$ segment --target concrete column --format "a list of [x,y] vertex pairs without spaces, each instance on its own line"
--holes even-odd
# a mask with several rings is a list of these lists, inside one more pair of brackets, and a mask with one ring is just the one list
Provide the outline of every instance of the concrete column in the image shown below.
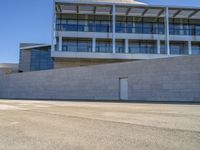
[[56,17],[55,8],[56,10],[55,6],[55,2],[53,2],[53,4],[52,9],[53,7],[52,16],[52,38],[51,36],[52,40],[51,43],[52,41],[51,46],[51,51],[55,51],[56,37],[55,36],[56,24],[55,26],[56,22]]
[[95,52],[96,50],[96,38],[93,38],[92,41],[92,52]]
[[188,54],[191,55],[192,55],[192,46],[191,41],[188,41]]
[[59,51],[62,51],[62,38],[63,37],[59,36]]
[[56,44],[56,39],[57,38],[53,37],[51,45],[51,51],[55,51],[56,49],[55,50],[55,46],[57,43]]
[[114,5],[113,4],[112,15],[112,31],[113,29],[112,37],[112,41],[113,53],[117,53],[116,52],[115,48],[116,50],[115,43],[116,45],[115,31],[115,24],[116,20],[116,16],[115,12],[116,14],[115,8],[116,10],[116,6]]
[[125,39],[125,53],[129,53],[129,39]]
[[170,45],[169,32],[169,10],[167,6],[165,9],[165,34],[166,38],[165,43],[166,43],[167,55],[170,55]]
[[160,40],[157,40],[157,54],[158,54],[162,53],[160,51]]

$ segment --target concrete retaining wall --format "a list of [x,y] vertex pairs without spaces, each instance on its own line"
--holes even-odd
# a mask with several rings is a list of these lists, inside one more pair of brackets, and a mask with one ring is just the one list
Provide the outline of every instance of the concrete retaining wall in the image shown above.
[[71,100],[75,99],[94,100],[119,100],[119,78],[128,77],[128,92],[129,100],[164,101],[200,101],[200,56],[185,56],[187,57],[182,57],[141,61],[94,66],[62,69],[51,70],[47,71],[29,72],[20,74],[14,74],[0,77],[0,98],[47,99],[65,99]]

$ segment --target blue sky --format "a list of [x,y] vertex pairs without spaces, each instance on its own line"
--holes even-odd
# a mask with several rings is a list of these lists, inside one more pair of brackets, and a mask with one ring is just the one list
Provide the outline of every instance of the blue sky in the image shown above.
[[[19,42],[46,43],[51,43],[51,20],[52,0],[1,0],[0,11],[0,18],[1,22],[0,27],[0,63],[17,63],[19,59]],[[141,2],[145,2],[149,4],[162,5],[193,6],[200,7],[200,0],[140,0]]]

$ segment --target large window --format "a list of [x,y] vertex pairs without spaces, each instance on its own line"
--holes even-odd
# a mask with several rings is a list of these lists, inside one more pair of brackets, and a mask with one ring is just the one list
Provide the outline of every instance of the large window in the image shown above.
[[36,49],[31,50],[31,59],[30,70],[33,71],[42,70],[53,69],[53,61],[50,54],[50,47],[48,48],[47,46],[46,48],[42,48]]
[[[108,15],[96,15],[76,14],[62,14],[57,16],[57,30],[66,31],[72,31],[93,32],[112,32],[112,16]],[[119,33],[128,33],[149,34],[163,34],[165,33],[164,22],[164,18],[146,17],[121,16],[116,16],[116,32]],[[169,31],[171,35],[196,35],[200,36],[200,25],[199,20],[191,19],[182,19],[176,18],[174,19],[170,19],[169,22]]]
[[139,17],[121,16],[117,16],[116,19],[116,32],[119,33],[132,33],[149,34],[164,34],[164,20],[161,18],[147,18]]
[[170,34],[173,35],[195,35],[199,36],[200,34],[200,25],[199,20],[192,19],[188,20],[190,19],[181,19],[175,18],[177,19],[170,19]]
[[160,54],[167,54],[167,47],[165,43],[165,41],[161,41],[160,46]]
[[111,32],[112,27],[111,24],[112,24],[111,21],[111,17],[109,16],[90,16],[90,20],[93,20],[94,27],[93,30],[95,32]]
[[112,41],[111,40],[97,39],[96,42],[96,52],[105,53],[112,53],[113,52],[112,49],[113,49],[112,46]]
[[193,43],[192,46],[192,54],[196,55],[199,54],[200,54],[200,43]]
[[129,40],[129,53],[136,53],[151,54],[156,54],[157,52],[156,42],[154,41],[135,41],[131,40],[130,42]]
[[92,40],[88,39],[69,39],[65,38],[67,39],[63,39],[63,44],[62,49],[63,51],[72,52],[91,52],[92,50]]
[[66,31],[74,31],[91,32],[111,32],[111,17],[106,15],[105,16],[93,15],[82,15],[70,14],[67,14],[63,15],[59,15],[57,18],[57,30]]
[[170,42],[170,54],[179,54],[177,55],[183,54],[184,55],[188,54],[188,47],[186,42]]
[[123,40],[116,40],[116,53],[125,53],[125,41]]

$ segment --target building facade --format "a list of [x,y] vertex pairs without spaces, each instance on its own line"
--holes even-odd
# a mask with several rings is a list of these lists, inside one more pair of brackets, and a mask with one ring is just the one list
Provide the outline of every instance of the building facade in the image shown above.
[[132,1],[123,1],[125,2],[117,1],[78,1],[55,0],[54,6],[53,25],[53,33],[54,37],[52,45],[52,57],[59,61],[59,57],[66,60],[71,59],[101,59],[124,60],[128,60],[149,59],[185,55],[200,54],[200,8],[194,8],[173,7],[159,6],[153,6]]
[[50,55],[53,61],[54,68],[72,67],[79,66],[95,65],[97,64],[118,62],[150,59],[189,55],[196,55],[200,54],[200,8],[181,7],[175,6],[154,6],[130,0],[54,0],[53,6],[52,41]]
[[20,53],[19,68],[19,72],[35,71],[44,70],[52,69],[54,68],[54,64],[53,60],[51,56],[51,46],[49,45],[39,44],[21,43],[20,46]]

